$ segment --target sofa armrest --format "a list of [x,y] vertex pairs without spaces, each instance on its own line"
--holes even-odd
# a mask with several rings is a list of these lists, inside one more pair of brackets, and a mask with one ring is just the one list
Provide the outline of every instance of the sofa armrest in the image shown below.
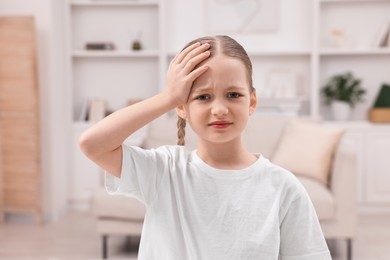
[[335,200],[336,219],[343,224],[346,229],[348,230],[352,237],[355,233],[357,218],[357,153],[356,148],[352,140],[347,140],[343,139],[340,142],[336,150],[332,168],[330,183],[330,188]]

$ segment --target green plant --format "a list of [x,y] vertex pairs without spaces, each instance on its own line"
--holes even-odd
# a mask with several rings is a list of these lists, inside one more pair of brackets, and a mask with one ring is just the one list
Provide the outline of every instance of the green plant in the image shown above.
[[364,101],[362,97],[366,94],[366,90],[361,86],[361,80],[356,78],[350,71],[345,73],[335,75],[329,79],[327,83],[323,86],[321,90],[321,94],[324,98],[326,104],[329,105],[335,100],[347,102],[352,108],[359,102]]

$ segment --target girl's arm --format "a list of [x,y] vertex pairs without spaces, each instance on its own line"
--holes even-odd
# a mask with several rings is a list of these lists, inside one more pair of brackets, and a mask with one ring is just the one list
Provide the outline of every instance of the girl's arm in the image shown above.
[[185,49],[180,53],[171,61],[167,75],[167,85],[164,91],[152,97],[128,107],[124,108],[113,113],[95,124],[84,132],[81,136],[79,141],[81,149],[89,158],[112,175],[120,178],[121,172],[122,152],[121,145],[127,137],[156,118],[162,115],[180,105],[186,103],[194,80],[206,71],[208,67],[206,65],[195,67],[208,57],[210,53],[206,50],[210,47],[208,44],[195,43]]

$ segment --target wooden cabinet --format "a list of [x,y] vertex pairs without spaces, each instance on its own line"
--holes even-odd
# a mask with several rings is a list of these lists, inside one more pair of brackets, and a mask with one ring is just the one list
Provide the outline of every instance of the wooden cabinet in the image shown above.
[[1,129],[0,133],[2,161],[0,166],[2,174],[2,186],[1,193],[3,212],[27,212],[36,214],[38,222],[42,222],[42,212],[40,154],[40,135],[39,104],[36,65],[36,40],[35,23],[33,17],[0,17],[0,125]]
[[378,130],[367,134],[366,137],[366,148],[365,153],[366,163],[365,167],[366,177],[365,181],[366,185],[366,201],[375,204],[386,204],[390,205],[390,166],[389,168],[390,160],[390,127],[385,131]]

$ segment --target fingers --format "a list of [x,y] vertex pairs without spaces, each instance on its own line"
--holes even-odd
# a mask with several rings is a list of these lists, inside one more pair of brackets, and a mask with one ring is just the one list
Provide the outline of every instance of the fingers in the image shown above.
[[[206,51],[202,53],[201,53],[194,57],[189,60],[188,61],[185,65],[183,71],[187,74],[188,74],[196,68],[199,64],[210,56],[210,51]],[[184,64],[184,61],[183,62]]]
[[194,69],[196,65],[209,56],[210,52],[208,51],[207,51],[210,47],[211,46],[207,43],[205,44],[203,44],[190,51],[182,60],[181,65],[186,68],[186,69],[188,73],[193,69]]
[[191,71],[199,62],[200,62],[206,58],[207,57],[199,58],[192,60],[192,59],[200,54],[204,53],[206,50],[210,48],[210,45],[207,43],[201,45],[199,42],[198,42],[191,45],[186,48],[181,52],[175,56],[171,63],[175,63],[180,65],[183,68],[189,65]]
[[174,59],[177,63],[181,63],[185,56],[193,50],[198,47],[201,46],[200,42],[197,42],[189,46],[182,51],[178,53]]

